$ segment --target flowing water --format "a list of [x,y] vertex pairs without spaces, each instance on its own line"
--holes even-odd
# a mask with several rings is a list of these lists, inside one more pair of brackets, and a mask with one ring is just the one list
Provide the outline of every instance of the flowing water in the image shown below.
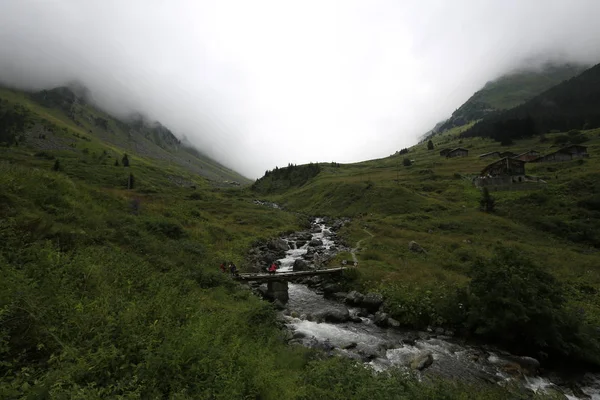
[[[378,372],[396,366],[408,368],[415,357],[431,355],[434,361],[429,367],[417,373],[421,376],[439,376],[478,384],[483,383],[504,385],[510,382],[520,384],[524,388],[540,393],[559,393],[568,399],[591,399],[600,400],[600,376],[591,374],[580,375],[574,384],[572,380],[568,387],[555,385],[548,377],[538,376],[524,377],[510,372],[511,358],[510,354],[460,342],[451,337],[430,332],[405,331],[397,329],[379,327],[373,323],[373,316],[361,314],[359,309],[347,308],[344,304],[324,298],[321,294],[303,284],[289,283],[289,299],[285,319],[287,327],[292,331],[296,342],[334,352],[362,361]],[[308,243],[298,247],[294,244],[297,238],[292,235],[288,240],[292,248],[288,250],[285,257],[279,260],[281,266],[279,271],[292,271],[295,260],[305,257],[309,251],[314,252],[314,260],[332,254],[335,250],[335,242],[330,229],[324,224],[322,219],[316,219],[311,230],[313,239],[321,240],[324,244],[315,251]],[[348,309],[352,321],[341,323],[313,322],[314,315],[327,310],[337,310],[343,312]]]

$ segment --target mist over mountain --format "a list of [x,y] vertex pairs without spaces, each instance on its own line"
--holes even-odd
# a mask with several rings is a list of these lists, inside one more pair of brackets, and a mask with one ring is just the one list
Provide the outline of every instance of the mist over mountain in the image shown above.
[[0,5],[0,82],[29,90],[51,89],[75,80],[89,88],[92,101],[107,112],[120,117],[139,112],[167,126],[179,138],[185,137],[202,152],[247,176],[256,177],[277,165],[315,161],[348,162],[383,156],[416,142],[417,136],[448,116],[485,84],[521,66],[536,67],[550,61],[592,64],[600,59],[600,28],[595,20],[600,11],[600,3],[591,0],[549,0],[542,5],[517,1],[491,2],[458,1],[449,5],[433,1],[383,2],[310,2],[294,5],[273,1],[174,2],[116,1],[79,2],[71,0],[31,1],[4,0]]

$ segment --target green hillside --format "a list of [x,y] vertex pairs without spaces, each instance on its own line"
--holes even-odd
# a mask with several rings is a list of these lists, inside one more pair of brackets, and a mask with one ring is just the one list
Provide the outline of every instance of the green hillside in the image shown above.
[[[344,233],[348,244],[363,240],[363,248],[359,255],[359,289],[383,292],[388,300],[388,311],[405,325],[422,329],[432,325],[459,331],[462,335],[498,342],[518,352],[549,359],[583,359],[596,363],[600,362],[600,352],[594,331],[600,323],[600,304],[598,293],[600,282],[600,210],[598,201],[600,170],[600,130],[585,131],[590,159],[560,163],[526,164],[526,174],[546,181],[523,190],[494,192],[495,212],[481,212],[482,193],[470,182],[491,160],[480,160],[478,154],[508,150],[518,153],[534,148],[544,154],[557,150],[555,140],[566,135],[550,133],[542,144],[537,138],[517,141],[514,145],[500,147],[496,141],[480,138],[458,138],[457,133],[440,135],[433,151],[424,144],[414,146],[407,154],[347,165],[320,164],[321,170],[317,176],[284,192],[273,191],[270,198],[288,208],[316,215],[348,216],[353,220]],[[469,157],[448,159],[439,155],[438,150],[460,146],[469,150]],[[495,293],[492,284],[480,293],[477,284],[488,279],[500,285]],[[510,279],[524,279],[527,284],[520,294]],[[426,251],[422,253],[409,250],[410,241],[415,241]],[[531,274],[517,278],[509,273],[508,267]],[[350,254],[340,254],[338,260],[350,258]],[[485,299],[488,291],[494,293],[494,299]],[[372,239],[363,228],[375,235]],[[261,179],[254,185],[261,187]]]
[[438,132],[450,129],[457,126],[462,126],[470,122],[479,120],[493,113],[515,107],[523,103],[550,88],[583,72],[587,66],[569,64],[561,65],[548,64],[539,70],[522,70],[507,74],[495,80],[489,82],[472,96],[452,114],[450,118],[435,131]]
[[170,130],[159,123],[152,121],[140,114],[135,114],[123,119],[118,119],[93,106],[88,100],[89,96],[85,88],[77,85],[46,90],[36,93],[25,93],[0,87],[0,111],[4,114],[16,107],[23,106],[27,114],[28,128],[15,133],[14,138],[0,136],[0,142],[8,143],[14,140],[26,140],[30,146],[43,150],[63,150],[71,152],[86,151],[91,152],[95,150],[108,153],[109,156],[116,156],[116,152],[129,152],[164,164],[181,166],[190,172],[208,178],[214,185],[229,185],[228,181],[247,185],[250,180],[210,159],[194,148],[181,142]]
[[[289,337],[279,326],[274,308],[217,270],[222,261],[233,261],[243,268],[249,247],[289,231],[306,228],[306,216],[254,204],[255,194],[246,189],[216,187],[211,181],[171,158],[176,143],[164,128],[133,127],[130,122],[131,142],[123,138],[121,123],[87,105],[62,100],[67,93],[54,93],[49,104],[22,93],[1,90],[0,137],[0,397],[4,399],[350,399],[503,399],[513,395],[504,388],[467,386],[451,382],[421,382],[399,370],[376,374],[354,361],[287,344]],[[197,159],[194,164],[224,175],[224,170],[207,160]],[[348,234],[361,226],[358,218]]]

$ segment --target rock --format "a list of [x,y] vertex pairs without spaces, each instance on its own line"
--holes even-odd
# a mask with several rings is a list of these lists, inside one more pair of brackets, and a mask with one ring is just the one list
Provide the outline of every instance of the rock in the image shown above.
[[450,330],[445,330],[444,333],[445,336],[454,336],[454,331]]
[[284,303],[278,299],[275,299],[273,302],[274,307],[278,310],[284,310],[286,307]]
[[311,230],[312,233],[320,233],[322,232],[322,228],[321,227],[317,225],[318,226],[314,226]]
[[357,343],[356,342],[352,342],[346,345],[342,346],[342,349],[346,349],[346,350],[355,348],[357,347]]
[[409,337],[402,339],[402,343],[410,346],[414,346],[416,343],[416,338],[414,337]]
[[440,327],[439,327],[435,329],[435,334],[438,335],[443,335],[444,333],[444,329]]
[[410,241],[408,245],[409,250],[416,253],[426,253],[426,252],[423,247],[420,246],[417,242],[413,241]]
[[360,309],[357,314],[359,317],[368,318],[370,314],[367,310],[364,309]]
[[386,313],[379,311],[374,315],[373,322],[377,325],[382,327],[386,327],[388,322],[389,315]]
[[352,322],[357,323],[362,323],[362,319],[360,317],[356,316],[351,316],[350,319]]
[[361,303],[361,306],[366,309],[370,312],[376,312],[380,307],[383,303],[384,300],[382,295],[377,293],[367,293],[369,294],[365,295]]
[[540,366],[540,362],[536,359],[531,357],[523,356],[509,356],[508,359],[513,362],[519,365],[522,373],[529,376],[536,375]]
[[387,323],[388,326],[394,328],[399,328],[400,326],[400,322],[392,318],[388,318]]
[[364,298],[364,295],[356,291],[351,291],[346,297],[345,302],[350,305],[359,306],[362,302]]
[[300,331],[295,331],[292,337],[294,339],[301,339],[306,337],[306,334]]
[[410,368],[421,371],[432,365],[433,361],[433,356],[431,352],[427,351],[423,351],[415,355],[410,362]]
[[296,246],[298,249],[304,246],[307,242],[303,240],[297,240],[296,242]]
[[319,239],[312,239],[309,243],[310,246],[315,247],[323,246],[323,241]]
[[346,322],[350,319],[350,315],[348,309],[344,307],[340,309],[327,309],[318,313],[316,316],[317,320],[322,320],[327,322],[336,323]]
[[340,302],[343,302],[345,299],[347,295],[347,293],[343,292],[336,292],[338,293],[334,293],[332,296],[334,299]]
[[268,242],[267,247],[272,250],[281,251],[285,251],[289,250],[289,248],[288,244],[284,239],[278,238],[272,240]]
[[293,267],[293,271],[307,271],[311,269],[306,261],[301,259],[296,259],[294,262]]
[[297,312],[296,311],[292,311],[290,314],[291,317],[294,318],[298,318],[299,316]]
[[325,295],[331,295],[335,293],[340,291],[341,288],[340,284],[336,283],[330,283],[323,285],[322,289]]

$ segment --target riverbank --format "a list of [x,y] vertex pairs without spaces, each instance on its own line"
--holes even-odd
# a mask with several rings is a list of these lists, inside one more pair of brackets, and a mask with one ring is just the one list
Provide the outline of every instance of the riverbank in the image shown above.
[[[319,277],[311,277],[289,285],[289,302],[282,307],[281,317],[290,333],[289,343],[318,349],[331,356],[340,355],[356,360],[376,371],[385,371],[391,368],[399,368],[414,372],[422,378],[438,378],[456,380],[469,384],[519,387],[525,393],[529,391],[555,395],[571,399],[600,398],[600,380],[597,375],[583,373],[576,376],[566,377],[557,372],[544,371],[535,358],[516,356],[492,346],[475,344],[453,337],[454,331],[440,328],[423,331],[402,329],[399,323],[384,312],[383,297],[375,293],[342,292],[347,287],[342,277],[342,282]],[[336,228],[328,226],[320,219],[316,219],[308,232],[293,233],[281,239],[290,247],[278,261],[282,270],[319,268],[319,260],[334,257],[339,250],[352,251],[345,246],[336,246]]]

